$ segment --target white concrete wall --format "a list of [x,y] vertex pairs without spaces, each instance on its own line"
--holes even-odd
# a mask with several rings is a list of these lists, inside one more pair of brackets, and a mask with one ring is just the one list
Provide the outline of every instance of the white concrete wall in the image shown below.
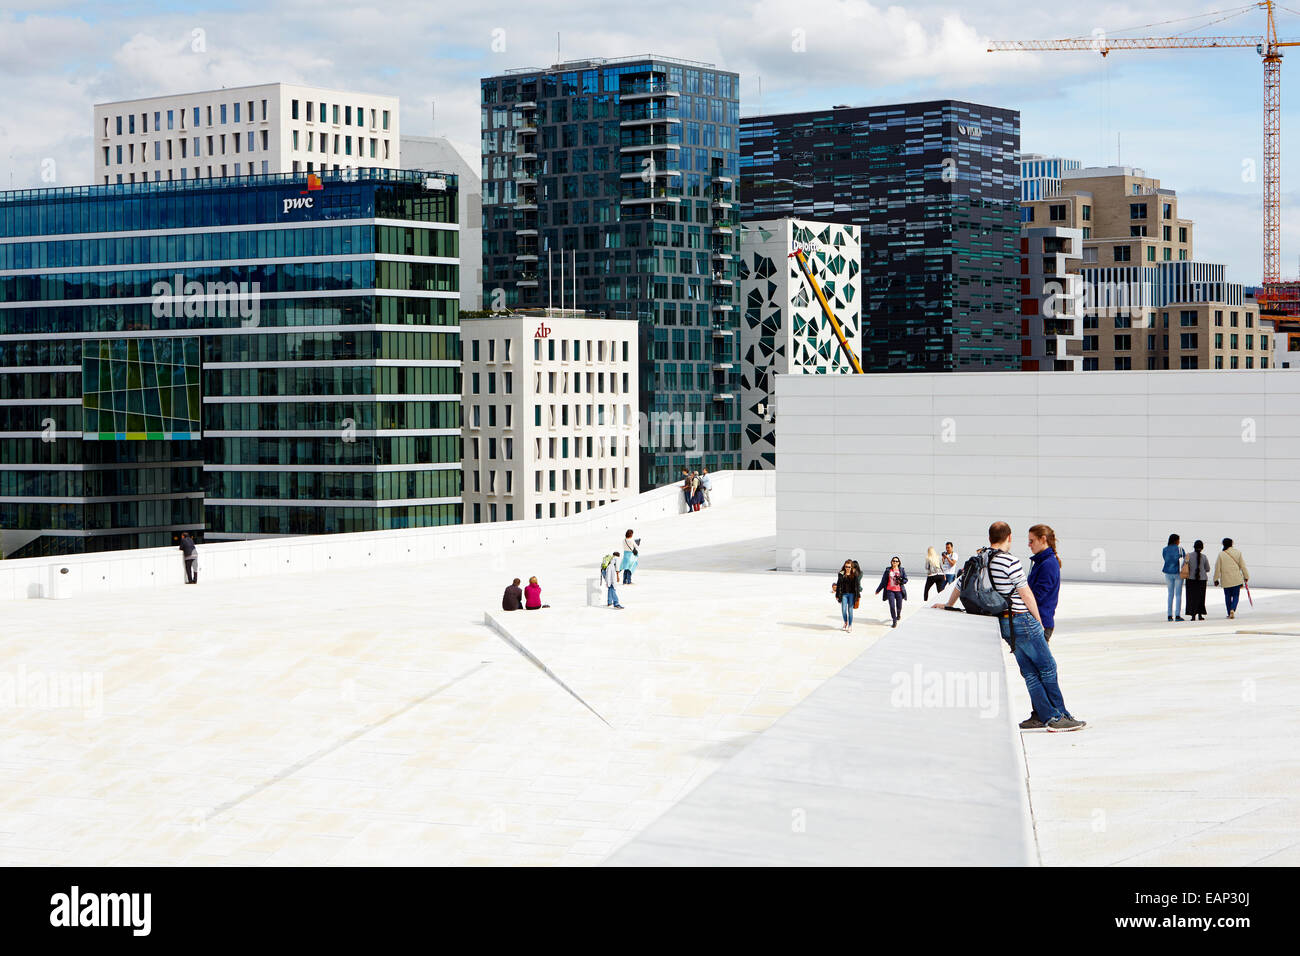
[[876,573],[892,555],[901,555],[914,581],[922,579],[925,548],[952,539],[963,558],[987,541],[988,524],[999,518],[1012,524],[1016,553],[1027,557],[1026,529],[1040,520],[1056,529],[1065,579],[1161,582],[1160,552],[1170,533],[1180,533],[1185,548],[1201,537],[1212,560],[1223,537],[1232,537],[1246,559],[1253,585],[1293,588],[1300,579],[1300,380],[1281,371],[1235,371],[905,374],[850,376],[782,376],[778,381],[777,565],[789,566],[801,557],[808,569],[832,569],[851,556]]
[[[205,582],[353,567],[414,562],[570,538],[596,531],[611,531],[620,536],[628,526],[684,512],[686,507],[675,483],[568,518],[448,526],[437,528],[208,543],[199,545],[200,586]],[[162,548],[62,557],[0,561],[0,600],[49,597],[51,576],[57,576],[60,595],[67,597],[184,585],[183,563],[178,549]],[[776,489],[772,472],[714,472],[711,499],[715,504],[732,497],[771,497]]]

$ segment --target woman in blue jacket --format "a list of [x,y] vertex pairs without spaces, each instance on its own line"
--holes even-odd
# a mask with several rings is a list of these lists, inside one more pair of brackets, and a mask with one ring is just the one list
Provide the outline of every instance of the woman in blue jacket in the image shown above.
[[1181,564],[1185,557],[1185,550],[1181,548],[1179,534],[1170,534],[1167,546],[1162,549],[1163,571],[1167,586],[1167,620],[1172,621],[1183,621],[1182,613],[1183,593],[1183,580],[1180,574]]
[[1054,614],[1059,598],[1061,560],[1056,552],[1056,537],[1052,528],[1044,524],[1036,524],[1029,529],[1028,540],[1032,555],[1028,583],[1037,603],[1045,636],[1049,642],[1054,629]]

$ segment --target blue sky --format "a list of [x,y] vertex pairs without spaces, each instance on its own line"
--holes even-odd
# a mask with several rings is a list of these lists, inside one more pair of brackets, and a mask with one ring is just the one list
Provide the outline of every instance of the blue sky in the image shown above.
[[[658,53],[718,63],[741,74],[742,114],[952,96],[1021,110],[1023,149],[1071,156],[1088,164],[1115,163],[1118,133],[1124,163],[1142,167],[1180,193],[1180,213],[1196,221],[1196,257],[1228,263],[1231,278],[1251,284],[1259,280],[1262,66],[1252,49],[1115,52],[1105,59],[1093,53],[989,54],[986,40],[1093,35],[1169,35],[1181,32],[1257,35],[1264,30],[1264,15],[1252,5],[1204,30],[1194,28],[1218,17],[1184,20],[1224,1],[1102,3],[1081,7],[987,0],[979,5],[933,2],[888,5],[860,0],[734,0],[721,7],[677,0],[649,4],[584,0],[438,5],[407,0],[333,7],[303,0],[193,5],[176,1],[81,3],[0,1],[0,188],[42,185],[42,163],[52,158],[58,185],[90,181],[92,103],[161,93],[282,80],[395,94],[402,98],[402,130],[410,135],[430,133],[430,102],[437,99],[437,131],[477,158],[477,79],[484,74],[554,62],[558,31],[562,58]],[[1285,149],[1290,141],[1300,159],[1300,111],[1287,108],[1300,89],[1283,61],[1283,273],[1300,276],[1300,166]],[[1279,10],[1279,34],[1300,38],[1300,13]]]

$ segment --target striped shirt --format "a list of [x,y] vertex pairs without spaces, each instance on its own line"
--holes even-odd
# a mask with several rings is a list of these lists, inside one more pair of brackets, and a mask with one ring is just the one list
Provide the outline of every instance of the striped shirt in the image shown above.
[[989,571],[992,584],[999,593],[1010,596],[1012,614],[1028,613],[1028,609],[1018,592],[1019,588],[1027,585],[1027,579],[1019,559],[1009,552],[994,550],[989,562]]

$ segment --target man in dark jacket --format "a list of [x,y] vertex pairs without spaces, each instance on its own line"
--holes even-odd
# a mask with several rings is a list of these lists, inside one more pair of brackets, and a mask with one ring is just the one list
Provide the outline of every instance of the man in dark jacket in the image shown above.
[[503,611],[512,611],[522,609],[523,592],[520,586],[520,579],[513,579],[513,583],[506,588],[503,596],[502,607]]
[[185,532],[181,536],[179,547],[183,554],[186,583],[197,583],[197,549],[189,533]]

